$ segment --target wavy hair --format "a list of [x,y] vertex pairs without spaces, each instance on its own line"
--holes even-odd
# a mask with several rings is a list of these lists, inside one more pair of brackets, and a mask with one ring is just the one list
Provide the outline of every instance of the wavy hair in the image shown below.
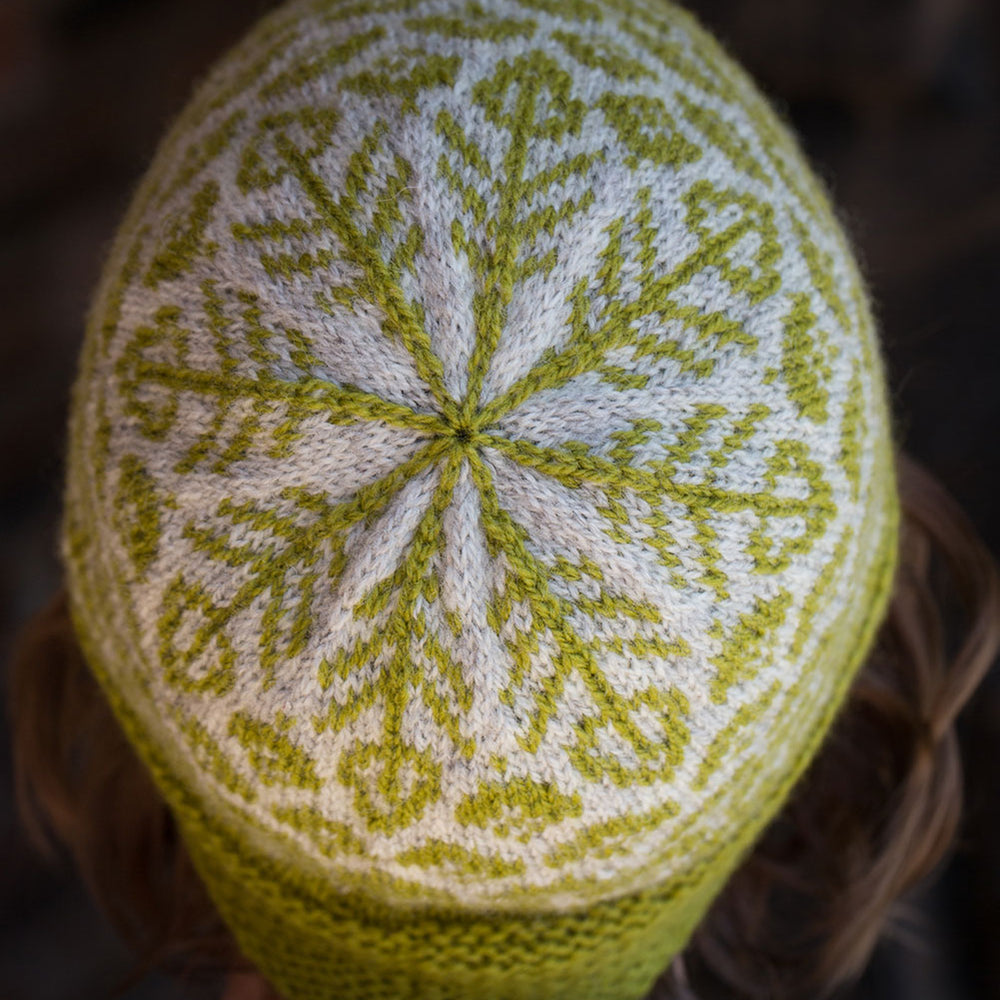
[[[901,913],[901,897],[933,871],[952,849],[962,812],[962,772],[955,720],[1000,650],[1000,579],[996,565],[961,508],[936,479],[902,452],[897,459],[902,514],[899,562],[891,601],[875,642],[819,752],[792,795],[712,906],[686,948],[657,981],[648,1000],[683,1000],[721,996],[746,1000],[817,1000],[861,975],[876,944]],[[129,745],[81,654],[68,613],[65,591],[63,587],[19,632],[11,662],[9,707],[17,807],[29,840],[51,859],[66,849],[98,904],[138,958],[120,989],[125,990],[155,967],[189,978],[253,971],[209,899],[188,858],[171,814],[146,770]]]

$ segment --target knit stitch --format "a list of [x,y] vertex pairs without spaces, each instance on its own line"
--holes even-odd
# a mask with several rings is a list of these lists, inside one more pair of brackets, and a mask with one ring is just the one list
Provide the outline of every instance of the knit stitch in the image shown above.
[[61,542],[73,618],[89,663],[178,818],[200,875],[243,947],[288,998],[640,998],[671,959],[816,752],[882,619],[895,565],[898,510],[883,365],[863,281],[825,195],[787,130],[745,75],[683,9],[651,0],[298,0],[269,15],[213,71],[164,141],[120,229],[94,300],[73,391]]

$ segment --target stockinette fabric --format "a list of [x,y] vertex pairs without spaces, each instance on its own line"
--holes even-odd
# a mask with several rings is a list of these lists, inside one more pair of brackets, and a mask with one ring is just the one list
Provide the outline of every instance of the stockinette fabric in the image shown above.
[[73,620],[88,662],[173,811],[198,871],[241,947],[288,1000],[638,999],[649,991],[817,751],[884,614],[896,558],[898,507],[883,363],[864,286],[843,233],[794,140],[744,73],[681,8],[652,0],[345,2],[291,3],[268,16],[211,72],[164,141],[118,233],[93,304],[72,395],[61,545]]

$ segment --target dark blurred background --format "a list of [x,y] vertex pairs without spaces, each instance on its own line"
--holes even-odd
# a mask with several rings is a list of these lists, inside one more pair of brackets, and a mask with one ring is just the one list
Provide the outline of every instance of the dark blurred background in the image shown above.
[[[1000,317],[1000,0],[688,0],[692,8],[749,70],[797,130],[853,238],[876,300],[904,447],[951,489],[996,555],[1000,552],[997,500],[1000,489]],[[274,3],[255,0],[0,0],[0,636],[0,665],[6,667],[12,636],[60,583],[55,543],[68,390],[81,340],[84,312],[113,232],[162,132],[208,66]],[[989,1000],[1000,995],[1000,685],[996,669],[961,718],[968,802],[958,850],[933,884],[914,897],[920,942],[916,950],[888,940],[848,1000]],[[6,732],[0,738],[0,1000],[106,1000],[129,966],[129,958],[68,867],[46,867],[31,853],[15,826]],[[128,1000],[188,1000],[196,992],[151,975],[123,995]]]

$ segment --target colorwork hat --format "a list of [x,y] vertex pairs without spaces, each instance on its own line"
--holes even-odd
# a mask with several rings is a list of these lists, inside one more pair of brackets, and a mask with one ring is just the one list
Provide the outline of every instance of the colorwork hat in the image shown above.
[[634,1000],[649,991],[815,754],[885,612],[896,559],[898,506],[884,365],[864,287],[844,235],[794,140],[746,76],[686,12],[661,0],[308,0],[276,9],[213,69],[161,146],[117,236],[93,304],[72,396],[61,543],[73,620],[88,662],[173,811],[199,874],[242,949],[287,1000]]

